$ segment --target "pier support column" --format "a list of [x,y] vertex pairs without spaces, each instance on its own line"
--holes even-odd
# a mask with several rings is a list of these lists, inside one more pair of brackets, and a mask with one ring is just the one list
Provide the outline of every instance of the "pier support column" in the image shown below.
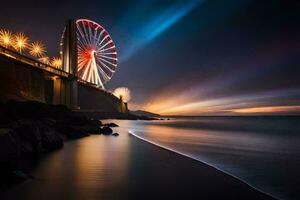
[[73,109],[78,109],[78,84],[77,79],[75,79],[71,81],[70,84],[70,108]]
[[67,81],[70,81],[69,86],[69,92],[67,92],[67,97],[68,101],[67,106],[72,109],[78,109],[78,89],[77,76],[76,78],[77,72],[77,44],[76,25],[76,21],[74,20],[67,20],[66,22],[66,26],[65,31],[63,37],[62,58],[63,64],[63,70],[71,74],[73,76]]
[[62,81],[59,77],[55,76],[56,77],[52,77],[53,83],[53,101],[52,103],[56,105],[61,104],[63,104],[62,99],[62,95],[61,95],[63,91],[62,90]]

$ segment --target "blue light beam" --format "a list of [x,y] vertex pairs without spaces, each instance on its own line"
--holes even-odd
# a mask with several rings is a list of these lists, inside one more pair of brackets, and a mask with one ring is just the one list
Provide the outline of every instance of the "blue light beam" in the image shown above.
[[120,62],[123,62],[127,60],[136,53],[135,52],[143,48],[151,42],[160,35],[166,31],[181,19],[197,7],[204,1],[202,0],[189,0],[184,3],[180,3],[174,4],[166,9],[160,14],[156,16],[152,17],[144,24],[139,27],[141,27],[135,34],[131,35],[132,42],[124,51],[120,59]]

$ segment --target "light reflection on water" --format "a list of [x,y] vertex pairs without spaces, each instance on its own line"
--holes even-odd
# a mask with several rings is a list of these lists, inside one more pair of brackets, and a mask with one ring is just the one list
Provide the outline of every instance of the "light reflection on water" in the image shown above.
[[[300,165],[300,127],[298,118],[262,118],[258,119],[252,118],[225,118],[207,118],[177,119],[166,121],[135,121],[127,127],[138,136],[172,149],[209,164],[219,169],[235,176],[245,181],[258,189],[282,199],[300,199],[299,191],[296,191],[300,184],[300,173],[298,169]],[[121,121],[117,121],[121,126],[125,127]]]
[[[119,183],[122,179],[126,178],[128,165],[127,163],[128,153],[128,143],[122,143],[123,148],[125,148],[120,150],[127,152],[123,154],[113,154],[115,157],[111,157],[112,153],[107,153],[108,150],[110,152],[115,151],[116,144],[111,144],[121,141],[119,140],[113,140],[109,139],[105,140],[98,140],[92,137],[90,137],[88,142],[83,144],[82,143],[78,143],[74,153],[75,157],[75,162],[74,164],[76,173],[74,174],[76,186],[79,189],[85,189],[89,192],[88,190],[93,190],[99,186],[99,184],[104,184],[115,185]],[[111,174],[106,173],[109,169],[111,172],[118,175],[111,179]],[[129,140],[124,140],[127,142]]]
[[[258,121],[253,118],[249,119],[229,118],[200,118],[198,119],[180,119],[160,121],[138,121],[116,120],[114,121],[121,126],[113,129],[120,133],[119,137],[96,135],[76,140],[66,142],[64,148],[51,153],[43,158],[32,172],[36,179],[17,186],[10,191],[7,199],[27,199],[34,200],[47,199],[115,199],[130,199],[130,192],[134,191],[135,185],[128,184],[128,180],[136,170],[136,166],[139,170],[143,169],[142,159],[136,153],[137,149],[128,135],[129,129],[139,136],[207,163],[239,178],[259,189],[282,199],[289,199],[293,200],[300,199],[300,195],[296,190],[300,184],[300,174],[299,170],[300,160],[299,119],[262,119]],[[147,172],[139,171],[139,175]],[[134,151],[131,146],[135,146]]]
[[[119,194],[126,195],[127,191],[128,174],[129,172],[128,167],[131,161],[130,154],[130,139],[126,130],[119,128],[113,128],[121,134],[117,138],[112,136],[94,135],[80,139],[66,142],[64,148],[51,153],[41,160],[36,168],[32,171],[32,175],[36,178],[32,181],[28,181],[10,190],[7,195],[8,199],[28,199],[32,200],[49,199],[76,199],[80,200],[85,199],[122,199]],[[129,126],[125,124],[130,122],[123,121],[123,125]]]

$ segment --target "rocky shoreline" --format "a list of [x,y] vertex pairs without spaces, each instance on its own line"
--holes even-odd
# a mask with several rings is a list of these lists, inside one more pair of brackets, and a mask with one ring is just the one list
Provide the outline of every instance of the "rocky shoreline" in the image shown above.
[[63,147],[64,141],[88,136],[91,134],[100,134],[118,136],[118,133],[113,133],[113,131],[110,127],[118,126],[112,123],[106,124],[102,124],[101,121],[90,118],[78,112],[75,112],[70,110],[64,106],[56,105],[49,105],[37,102],[14,102],[12,101],[4,104],[0,104],[0,178],[0,191],[5,190],[15,184],[32,177],[26,173],[28,166],[28,162],[31,163],[37,160],[47,152]]

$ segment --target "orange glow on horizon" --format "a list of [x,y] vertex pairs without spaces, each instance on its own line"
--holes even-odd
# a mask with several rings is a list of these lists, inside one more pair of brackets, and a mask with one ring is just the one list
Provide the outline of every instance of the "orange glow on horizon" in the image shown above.
[[176,106],[166,109],[157,111],[155,108],[159,108],[159,104],[158,107],[153,107],[156,105],[152,105],[152,107],[145,107],[145,110],[161,114],[170,115],[214,115],[214,114],[218,115],[221,113],[222,115],[241,114],[246,114],[265,113],[269,114],[273,113],[288,112],[300,112],[300,106],[274,106],[256,107],[242,108],[230,109],[226,109],[226,105],[215,105],[214,106],[215,102],[205,101],[202,102],[190,103],[182,105]]
[[244,114],[251,113],[268,113],[285,112],[300,112],[300,106],[268,106],[264,107],[260,107],[244,108],[230,110],[233,112],[238,113],[246,113]]
[[181,110],[185,111],[185,106],[190,103],[191,100],[184,95],[177,94],[173,91],[171,91],[167,90],[167,91],[160,92],[158,96],[153,97],[146,105],[144,105],[142,109],[147,111],[156,113],[161,114],[178,114],[177,112]]
[[226,103],[227,100],[221,99],[206,100],[200,101],[193,101],[185,96],[176,96],[174,97],[167,98],[163,97],[157,98],[153,101],[152,102],[147,104],[143,109],[152,112],[165,115],[193,115],[210,114],[217,113],[221,111],[222,112],[228,109]]
[[293,105],[271,106],[263,106],[265,107],[255,105],[255,103],[249,102],[242,100],[237,100],[234,98],[207,99],[205,100],[191,101],[191,99],[185,98],[178,96],[170,96],[167,98],[160,94],[160,96],[149,102],[141,108],[144,110],[164,115],[228,115],[249,114],[249,115],[257,113],[275,114],[278,113],[289,112],[291,113],[300,112],[300,105]]

